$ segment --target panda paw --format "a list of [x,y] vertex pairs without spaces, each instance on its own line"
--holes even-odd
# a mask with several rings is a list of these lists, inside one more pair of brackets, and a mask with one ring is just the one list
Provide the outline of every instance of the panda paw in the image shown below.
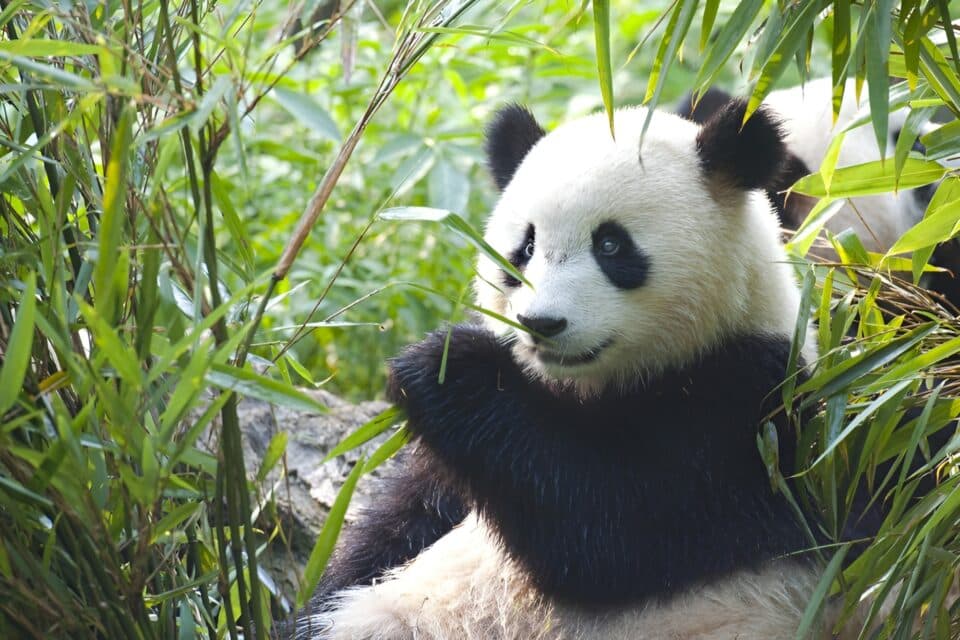
[[[388,399],[404,409],[414,425],[447,423],[458,418],[458,414],[472,414],[490,402],[495,402],[506,378],[519,379],[520,372],[512,357],[508,346],[503,345],[493,333],[479,326],[464,324],[433,332],[422,341],[409,346],[389,362]],[[442,382],[440,374],[445,350],[446,364]]]

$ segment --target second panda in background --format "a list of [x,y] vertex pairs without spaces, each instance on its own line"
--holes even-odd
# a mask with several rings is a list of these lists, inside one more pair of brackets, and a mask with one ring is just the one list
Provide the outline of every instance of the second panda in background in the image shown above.
[[[782,224],[789,229],[796,229],[803,222],[814,203],[809,197],[794,194],[785,199],[783,193],[799,179],[818,170],[834,135],[846,129],[859,114],[852,85],[844,94],[843,102],[835,125],[831,103],[833,88],[829,78],[818,78],[803,85],[771,92],[763,102],[783,128],[787,159],[782,172],[767,189],[767,193],[777,210]],[[891,247],[904,232],[921,220],[930,197],[929,189],[914,189],[901,192],[853,198],[827,222],[827,228],[835,233],[850,229],[856,233],[867,250],[882,253]],[[837,159],[837,168],[879,160],[881,156],[870,123],[847,131]],[[727,93],[718,89],[709,89],[694,107],[690,94],[677,107],[677,114],[697,122],[703,122],[710,117],[722,102],[731,99]],[[890,157],[906,113],[901,109],[890,114],[891,140],[885,154]]]
[[[780,119],[787,151],[787,161],[781,174],[766,190],[784,227],[793,230],[801,226],[816,200],[795,193],[785,199],[785,193],[797,180],[818,170],[834,135],[839,134],[863,113],[864,104],[857,106],[852,82],[845,92],[841,109],[834,124],[831,104],[832,86],[830,78],[819,78],[801,85],[772,92],[763,102],[774,116]],[[914,189],[852,198],[825,224],[826,228],[835,234],[850,229],[857,235],[866,249],[873,252],[884,253],[910,228],[921,220],[935,189],[935,184]],[[960,308],[960,247],[955,239],[939,246],[929,262],[946,270],[924,277],[924,285],[955,307]],[[872,127],[869,123],[847,131],[835,166],[844,167],[875,161],[881,158]],[[710,117],[731,96],[722,90],[711,88],[693,106],[692,95],[686,96],[676,108],[678,114],[701,124]],[[885,155],[891,158],[907,112],[902,108],[889,115],[890,140]],[[913,149],[923,153],[923,145],[914,140]]]

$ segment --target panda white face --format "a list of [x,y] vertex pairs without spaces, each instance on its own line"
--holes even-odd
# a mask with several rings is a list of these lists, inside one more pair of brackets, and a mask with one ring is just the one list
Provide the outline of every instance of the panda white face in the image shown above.
[[[764,195],[751,189],[759,179],[776,173],[776,157],[765,158],[762,148],[746,160],[736,155],[747,152],[756,140],[733,140],[715,125],[705,137],[699,126],[670,114],[655,113],[640,155],[638,146],[645,110],[639,108],[617,111],[614,141],[603,113],[568,123],[546,136],[528,113],[514,106],[506,111],[489,131],[488,151],[493,172],[504,192],[487,225],[486,240],[521,271],[532,286],[523,285],[486,258],[480,258],[476,287],[479,304],[528,328],[525,332],[488,319],[490,326],[514,342],[514,355],[532,374],[595,391],[612,384],[634,386],[644,375],[687,363],[728,335],[759,330],[790,335],[796,315],[797,297],[792,275],[779,244],[777,222]],[[767,123],[779,144],[775,125]]]

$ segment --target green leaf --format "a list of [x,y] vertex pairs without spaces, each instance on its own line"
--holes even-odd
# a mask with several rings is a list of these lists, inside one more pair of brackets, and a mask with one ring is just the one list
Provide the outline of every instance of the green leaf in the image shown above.
[[0,475],[0,491],[4,491],[14,498],[18,500],[43,506],[48,508],[53,506],[50,500],[28,489],[16,480]]
[[896,175],[899,175],[910,152],[919,134],[930,118],[935,113],[936,109],[931,107],[914,109],[907,115],[896,142],[895,151],[895,161]]
[[843,361],[836,366],[820,372],[798,387],[797,392],[801,394],[811,393],[804,401],[803,406],[809,406],[821,398],[828,397],[843,390],[869,373],[893,361],[918,343],[937,328],[937,323],[926,323],[892,340],[880,347]]
[[957,76],[960,76],[960,52],[957,45],[956,37],[954,32],[955,26],[950,14],[948,4],[950,0],[936,0],[937,8],[943,25],[950,25],[950,27],[943,30],[945,34]]
[[513,31],[500,31],[483,26],[471,25],[461,25],[456,27],[419,27],[414,30],[418,32],[470,36],[479,36],[487,40],[498,41],[510,44],[519,44],[527,47],[543,49],[560,56],[560,52],[546,44]]
[[594,32],[595,37],[598,77],[602,98],[607,115],[611,136],[615,138],[614,125],[614,108],[613,85],[610,42],[610,19],[609,2],[605,0],[593,0]]
[[469,242],[506,272],[529,286],[531,286],[522,273],[485,241],[481,235],[461,217],[454,212],[426,207],[397,207],[384,210],[378,215],[382,220],[403,221],[419,221],[440,222]]
[[704,10],[701,26],[701,36],[699,44],[699,48],[702,53],[708,43],[717,14],[719,6],[719,0],[706,0]]
[[851,35],[850,0],[836,0],[833,4],[832,68],[832,84],[833,88],[832,97],[833,118],[835,122],[839,114],[846,86],[847,66],[851,51]]
[[883,375],[864,389],[864,393],[877,393],[896,381],[906,378],[960,352],[960,336],[947,341],[904,362],[893,367]]
[[48,79],[53,83],[59,86],[68,87],[81,91],[96,91],[100,88],[88,79],[66,71],[54,66],[32,60],[27,57],[15,55],[0,48],[0,60],[9,61],[19,68]]
[[78,299],[77,304],[97,347],[115,369],[119,376],[129,387],[128,391],[137,392],[142,386],[142,380],[139,357],[133,347],[125,341],[121,337],[105,318],[95,308]]
[[33,341],[36,304],[36,272],[30,271],[27,275],[25,286],[16,312],[16,316],[0,369],[0,417],[12,407],[23,389],[25,376],[31,359]]
[[648,108],[640,138],[640,145],[642,150],[643,139],[652,119],[654,111],[659,103],[660,95],[665,83],[669,70],[676,59],[679,48],[689,30],[694,15],[698,4],[698,0],[679,0],[666,27],[648,79],[647,90],[643,102]]
[[839,548],[823,572],[819,581],[811,596],[800,622],[796,635],[796,640],[805,640],[812,636],[813,623],[818,620],[825,604],[829,589],[843,568],[843,562],[850,547],[849,542]]
[[793,19],[781,33],[771,53],[762,63],[759,68],[759,75],[752,90],[744,116],[744,123],[748,119],[770,92],[773,88],[775,82],[780,78],[790,61],[801,45],[807,41],[807,36],[814,23],[821,8],[821,2],[811,1],[798,4],[799,8]]
[[787,413],[791,411],[794,398],[794,390],[796,385],[799,359],[802,347],[806,340],[806,333],[808,328],[813,288],[816,281],[816,274],[811,264],[806,270],[801,290],[801,295],[798,316],[794,327],[794,331],[791,342],[786,371],[787,378],[784,382],[781,391],[785,409]]
[[317,586],[336,543],[340,531],[342,527],[344,517],[357,482],[362,474],[365,466],[365,460],[361,458],[355,465],[344,482],[332,506],[322,529],[312,550],[303,574],[303,582],[296,598],[298,609],[303,608]]
[[747,0],[738,3],[730,18],[721,30],[713,45],[707,50],[693,85],[700,91],[713,84],[718,74],[725,68],[725,64],[741,42],[763,7],[763,0]]
[[836,448],[868,418],[876,413],[888,402],[895,398],[902,391],[916,382],[912,379],[904,379],[886,389],[882,394],[872,401],[851,420],[843,430],[835,439],[831,440],[823,452],[809,465],[810,469],[817,466],[831,455]]
[[869,15],[865,34],[866,42],[866,68],[868,84],[868,95],[872,124],[881,158],[886,154],[888,139],[889,102],[888,97],[888,58],[889,52],[891,11],[890,0],[876,0]]
[[[906,20],[902,27],[903,38],[902,45],[905,76],[911,89],[916,87],[919,68],[919,54],[921,30],[923,25],[922,14],[919,2],[905,2],[901,10],[901,16],[906,12]],[[907,4],[914,5],[908,8]]]
[[211,176],[212,180],[211,187],[217,206],[221,212],[227,229],[231,237],[233,246],[237,251],[243,263],[248,281],[252,278],[254,267],[254,259],[248,242],[247,233],[230,196],[230,190],[217,173],[213,172]]
[[109,50],[99,45],[88,44],[67,40],[31,39],[0,41],[0,51],[10,55],[30,57],[71,57],[85,55],[110,55]]
[[919,52],[921,66],[928,83],[947,104],[952,105],[955,115],[960,107],[960,77],[953,70],[943,55],[934,43],[927,37],[922,37]]
[[364,466],[364,474],[369,473],[378,467],[384,462],[390,458],[411,439],[411,433],[404,428],[401,428],[396,431],[372,453]]
[[839,155],[846,135],[846,131],[842,131],[832,138],[820,167],[819,173],[825,187],[829,192]]
[[405,416],[399,408],[392,406],[383,411],[366,423],[349,434],[326,455],[322,462],[326,462],[334,458],[358,447],[379,435],[395,424],[404,420]]
[[279,431],[272,438],[264,454],[263,460],[257,473],[257,481],[262,482],[281,458],[285,452],[288,441],[288,433],[285,431]]
[[935,182],[945,175],[947,169],[935,162],[909,158],[905,161],[898,185],[895,163],[887,163],[880,160],[835,170],[829,189],[824,182],[823,176],[818,173],[800,179],[792,187],[790,191],[817,197],[845,198],[891,192],[897,188],[901,190],[914,188]]
[[905,232],[889,250],[886,255],[893,255],[919,249],[937,244],[954,236],[958,231],[960,224],[960,177],[951,177],[940,184],[927,209],[924,219]]
[[205,374],[205,380],[210,384],[250,397],[256,398],[269,403],[285,406],[302,411],[326,413],[329,409],[308,395],[291,386],[251,371],[223,364],[213,364],[210,370]]
[[931,160],[936,160],[955,157],[960,155],[960,120],[953,120],[920,137],[925,149],[925,157]]
[[96,294],[95,304],[97,315],[112,324],[119,310],[119,302],[124,297],[127,280],[124,274],[119,273],[118,265],[123,237],[126,218],[123,214],[127,182],[128,158],[132,144],[132,126],[137,111],[133,105],[127,103],[122,110],[119,122],[114,130],[109,160],[106,172],[103,200],[103,210],[98,231],[98,255],[94,272],[94,282]]
[[180,524],[193,515],[204,505],[200,502],[186,502],[176,507],[164,515],[153,527],[153,534],[150,540],[151,544],[155,543],[160,537],[175,531]]
[[229,75],[220,75],[216,80],[213,85],[204,93],[200,103],[195,111],[189,116],[189,124],[191,131],[195,134],[204,126],[215,108],[220,101],[234,85]]
[[343,140],[336,124],[327,111],[307,95],[285,89],[277,86],[273,91],[273,98],[299,121],[309,129],[326,139],[339,144]]

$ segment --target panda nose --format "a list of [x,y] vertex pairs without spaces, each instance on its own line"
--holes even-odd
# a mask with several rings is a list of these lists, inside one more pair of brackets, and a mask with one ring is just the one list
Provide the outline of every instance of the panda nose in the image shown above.
[[555,336],[562,332],[567,327],[567,320],[564,318],[559,318],[544,316],[526,316],[518,314],[517,319],[522,325],[541,336],[548,338]]

